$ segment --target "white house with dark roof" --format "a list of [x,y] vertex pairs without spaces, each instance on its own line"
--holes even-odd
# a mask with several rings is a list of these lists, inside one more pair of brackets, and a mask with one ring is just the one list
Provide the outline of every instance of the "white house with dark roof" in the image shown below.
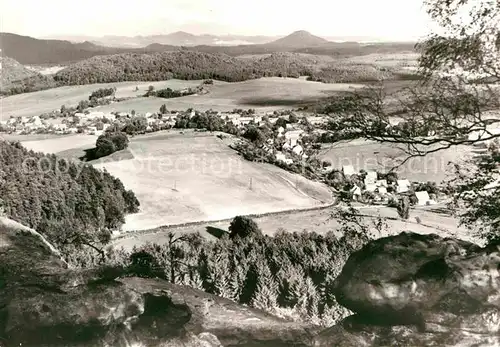
[[420,192],[415,192],[415,195],[417,199],[417,204],[421,206],[423,206],[431,204],[431,200],[427,191],[418,191]]
[[411,183],[406,179],[402,180],[398,180],[397,183],[397,192],[400,193],[408,192],[411,186]]

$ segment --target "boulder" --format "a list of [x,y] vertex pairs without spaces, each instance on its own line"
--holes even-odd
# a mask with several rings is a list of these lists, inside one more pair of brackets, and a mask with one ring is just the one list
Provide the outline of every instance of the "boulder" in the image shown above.
[[241,306],[231,301],[189,288],[175,285],[156,279],[102,277],[91,271],[80,271],[69,268],[54,248],[37,232],[9,220],[0,218],[0,346],[165,346],[208,347],[231,346],[311,346],[314,329],[303,325],[283,320],[260,311]]
[[412,233],[402,233],[398,235],[375,240],[351,255],[334,284],[334,293],[338,302],[356,313],[338,325],[324,331],[315,338],[315,346],[385,346],[389,345],[408,346],[422,345],[431,346],[500,346],[500,250],[495,246],[483,248],[471,243],[450,238],[442,238],[436,235],[423,235]]
[[387,326],[367,323],[363,318],[356,315],[347,318],[340,324],[323,331],[316,336],[313,347],[360,347],[377,346],[382,347],[393,346],[404,347],[427,346],[440,347],[444,346],[449,347],[495,347],[500,346],[500,341],[499,336],[478,334],[470,333],[466,331],[458,329],[452,329],[440,332],[422,331],[417,327],[400,325],[398,326]]

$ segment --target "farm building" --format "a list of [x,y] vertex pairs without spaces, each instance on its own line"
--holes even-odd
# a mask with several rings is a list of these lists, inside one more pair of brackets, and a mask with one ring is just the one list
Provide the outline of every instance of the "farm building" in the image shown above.
[[387,188],[383,186],[379,186],[381,187],[377,187],[376,190],[378,193],[383,195],[387,194]]
[[276,160],[285,162],[286,158],[285,154],[284,154],[281,152],[277,152],[276,155]]
[[427,205],[431,203],[431,200],[427,191],[418,191],[420,192],[415,192],[415,195],[417,199],[417,204],[422,206]]
[[88,120],[100,118],[102,118],[104,117],[104,113],[102,112],[91,112],[88,114],[84,115],[84,118]]
[[483,190],[488,191],[490,191],[490,193],[497,188],[500,184],[500,178],[497,178],[496,180],[484,186]]
[[304,151],[302,146],[301,145],[298,145],[294,146],[292,150],[295,154],[299,155],[299,156],[303,154]]
[[408,192],[410,188],[411,184],[410,184],[409,180],[398,180],[397,183],[397,192],[400,193]]
[[371,192],[375,192],[377,188],[377,185],[373,183],[365,183],[366,189],[365,187],[366,191]]
[[307,117],[307,119],[311,124],[316,125],[322,124],[326,122],[325,118],[324,117],[316,116],[310,116],[312,117]]
[[103,118],[109,120],[109,121],[113,121],[117,118],[116,117],[115,115],[111,113],[106,113],[108,114],[104,114]]
[[362,195],[362,191],[360,187],[356,185],[354,185],[354,187],[349,191],[352,193],[353,197],[354,200],[358,200]]
[[387,187],[388,185],[388,184],[387,180],[378,180],[375,182],[378,187]]
[[67,130],[67,125],[65,124],[58,123],[60,124],[54,124],[54,129],[56,130],[63,131]]
[[355,174],[355,171],[353,166],[351,165],[347,165],[342,167],[342,173],[343,171],[344,175],[349,176]]
[[253,121],[254,121],[254,118],[252,117],[240,117],[239,120],[241,125],[247,125]]
[[365,182],[374,183],[376,183],[377,179],[377,172],[375,171],[367,171],[366,174]]
[[300,130],[295,130],[287,131],[285,134],[285,138],[288,139],[294,138],[299,139],[302,135],[304,132],[304,130],[298,129]]

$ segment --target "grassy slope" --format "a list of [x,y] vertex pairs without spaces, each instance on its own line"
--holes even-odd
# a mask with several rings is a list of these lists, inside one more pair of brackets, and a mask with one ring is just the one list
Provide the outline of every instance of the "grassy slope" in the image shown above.
[[[127,188],[132,189],[137,195],[141,203],[141,213],[128,216],[124,230],[149,229],[163,225],[205,220],[214,220],[233,217],[239,214],[249,214],[319,206],[331,202],[331,195],[329,189],[321,184],[309,181],[298,175],[291,174],[272,165],[252,163],[244,160],[212,134],[168,134],[162,133],[154,136],[139,137],[133,140],[129,147],[135,159],[96,164],[97,167],[104,167],[112,174],[120,178]],[[252,179],[252,189],[249,188]]]

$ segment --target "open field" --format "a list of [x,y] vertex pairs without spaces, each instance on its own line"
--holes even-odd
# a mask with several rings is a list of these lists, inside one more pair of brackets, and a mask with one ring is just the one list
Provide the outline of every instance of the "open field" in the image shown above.
[[173,99],[151,98],[138,98],[108,105],[98,107],[99,111],[107,112],[118,111],[129,111],[134,110],[139,113],[153,112],[159,109],[162,104],[166,104],[168,110],[183,110],[193,108],[202,111],[210,109],[221,111],[230,111],[236,108],[255,108],[261,111],[269,111],[289,107],[296,107],[302,104],[330,96],[336,92],[352,90],[363,86],[354,84],[325,84],[318,82],[312,82],[301,79],[272,77],[233,83],[217,83],[209,88],[210,93],[202,95],[192,95]]
[[[341,169],[343,165],[352,165],[357,172],[362,169],[367,170],[376,170],[387,172],[401,162],[402,158],[406,158],[400,147],[389,143],[382,144],[369,141],[359,140],[340,143],[325,146],[321,159],[329,161],[335,169]],[[472,146],[457,146],[449,149],[436,152],[424,157],[414,157],[396,170],[400,177],[415,181],[431,181],[440,182],[447,178],[451,168],[448,164],[450,162],[458,163],[469,160],[474,154]]]
[[248,162],[239,156],[219,139],[212,134],[191,132],[187,133],[164,132],[158,134],[134,138],[130,143],[129,150],[135,159],[96,163],[94,167],[103,168],[120,179],[128,189],[133,189],[141,203],[141,213],[127,216],[124,230],[143,230],[165,225],[207,220],[216,220],[233,217],[242,214],[255,214],[327,205],[333,200],[329,188],[322,184],[310,181],[299,175],[289,173],[272,165]]
[[40,66],[32,65],[27,65],[26,67],[34,71],[38,72],[43,75],[51,75],[55,74],[59,71],[60,71],[67,67],[65,66]]
[[0,138],[5,140],[8,141],[18,141],[23,142],[32,141],[36,141],[61,138],[72,136],[74,135],[47,134],[27,134],[29,135],[24,134],[22,135],[13,133],[13,134],[4,133],[0,133]]
[[[30,117],[59,109],[62,105],[71,106],[76,106],[79,101],[87,99],[94,90],[106,87],[117,87],[116,97],[121,98],[128,97],[133,99],[96,108],[97,110],[105,112],[134,110],[139,113],[154,112],[158,110],[162,104],[166,104],[168,109],[184,110],[192,107],[201,110],[213,109],[223,111],[230,111],[236,108],[259,108],[263,111],[279,109],[285,106],[297,106],[327,97],[338,91],[352,90],[362,86],[351,84],[325,84],[317,82],[310,82],[303,79],[283,78],[275,78],[264,78],[234,83],[215,81],[215,85],[207,87],[210,92],[204,95],[194,95],[170,99],[140,97],[146,92],[149,85],[153,85],[157,89],[165,88],[180,89],[199,85],[202,81],[196,80],[189,81],[177,80],[172,80],[157,82],[125,82],[62,87],[11,96],[2,99],[0,103],[0,119],[5,120],[12,116]],[[135,86],[139,86],[139,91],[135,91]]]
[[31,140],[27,139],[21,140],[23,146],[29,149],[37,152],[52,153],[57,153],[82,147],[93,148],[96,142],[97,136],[91,135],[78,134],[76,135],[61,136],[52,138],[45,139]]
[[[5,120],[12,116],[30,117],[39,115],[43,113],[59,109],[62,105],[71,106],[76,106],[80,100],[87,100],[91,93],[100,88],[117,87],[116,97],[120,98],[125,97],[135,97],[143,95],[147,90],[148,86],[153,85],[156,89],[167,88],[178,89],[195,86],[199,85],[202,81],[198,80],[185,81],[181,80],[167,80],[169,81],[151,82],[124,82],[60,87],[36,92],[20,94],[2,98],[0,101],[0,120]],[[140,91],[135,91],[136,85]],[[155,109],[147,111],[157,111]]]
[[[387,207],[365,206],[359,208],[360,213],[367,216],[363,218],[368,224],[373,221],[379,216],[386,218],[386,227],[382,234],[374,236],[381,237],[395,234],[405,231],[411,231],[423,234],[435,233],[445,236],[454,236],[466,240],[472,241],[473,239],[465,228],[459,227],[456,219],[447,215],[427,210],[426,208],[417,208],[411,211],[409,220],[399,220],[396,210]],[[253,218],[266,235],[274,235],[278,230],[283,229],[289,232],[315,232],[323,235],[330,231],[338,232],[339,224],[337,220],[331,218],[334,207],[322,209],[276,214]],[[118,248],[122,247],[129,250],[135,246],[139,246],[149,243],[162,243],[167,242],[169,232],[180,234],[193,233],[197,232],[209,239],[215,239],[214,232],[227,231],[231,220],[201,223],[193,225],[168,227],[141,233],[120,236],[112,241],[112,246]],[[416,217],[420,217],[421,225],[416,221]]]
[[371,64],[382,67],[396,68],[411,67],[416,67],[418,63],[419,54],[415,52],[401,52],[399,53],[374,53],[366,55],[355,56],[343,59],[346,63],[367,64]]

